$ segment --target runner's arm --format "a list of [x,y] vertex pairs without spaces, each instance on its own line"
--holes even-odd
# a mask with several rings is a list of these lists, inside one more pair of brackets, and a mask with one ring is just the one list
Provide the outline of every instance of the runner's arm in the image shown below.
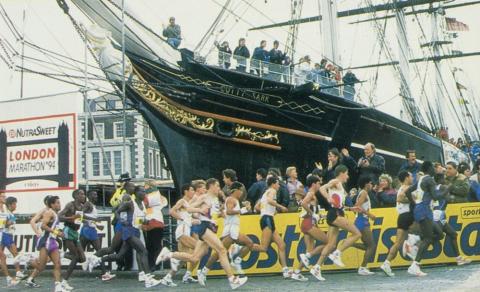
[[232,198],[227,198],[226,201],[226,208],[225,213],[228,215],[234,215],[241,214],[241,211],[239,210],[234,210],[234,209],[236,205],[236,199]]

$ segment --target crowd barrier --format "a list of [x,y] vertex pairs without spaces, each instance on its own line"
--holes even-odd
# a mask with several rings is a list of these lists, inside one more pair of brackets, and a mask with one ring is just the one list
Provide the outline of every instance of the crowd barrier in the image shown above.
[[[448,206],[446,211],[450,225],[458,232],[458,242],[460,253],[475,261],[480,261],[480,203],[466,203],[464,204],[453,204]],[[395,243],[397,216],[395,208],[372,209],[372,213],[377,217],[374,221],[370,220],[376,246],[375,257],[368,267],[380,267],[386,258],[389,248]],[[299,262],[299,255],[305,252],[305,246],[300,228],[300,220],[299,213],[284,213],[275,216],[276,229],[285,240],[288,267],[296,267]],[[242,266],[246,274],[260,274],[281,273],[281,268],[278,258],[276,245],[273,243],[266,253],[251,252],[244,259]],[[422,261],[422,265],[455,263],[455,258],[453,252],[452,243],[448,240],[444,239],[429,248]],[[346,267],[338,268],[328,258],[321,270],[339,270],[358,269],[363,258],[364,252],[353,247],[346,250],[341,257]],[[247,234],[254,242],[258,243],[261,236],[259,221],[259,215],[243,215],[241,219],[241,233]],[[411,261],[399,254],[392,262],[392,267],[406,266],[411,264]],[[223,275],[224,271],[218,262],[211,269],[210,275]],[[327,231],[328,227],[327,222],[323,221],[318,224],[322,230]],[[346,212],[347,219],[353,222],[355,215],[351,212]],[[339,237],[339,244],[345,237],[347,232],[341,231]],[[221,218],[218,233],[222,233],[223,223]],[[201,262],[200,267],[206,262],[206,256]],[[318,255],[311,262],[317,261]]]

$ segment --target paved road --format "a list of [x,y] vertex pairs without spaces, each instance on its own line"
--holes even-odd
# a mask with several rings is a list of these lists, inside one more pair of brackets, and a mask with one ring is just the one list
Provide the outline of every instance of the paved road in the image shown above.
[[[237,291],[314,291],[318,290],[329,291],[428,291],[480,291],[480,264],[457,267],[453,265],[427,268],[423,270],[428,273],[427,277],[419,278],[408,275],[405,270],[395,270],[396,276],[392,278],[388,278],[378,270],[376,275],[367,277],[358,275],[354,273],[325,273],[326,282],[318,282],[313,277],[306,273],[310,281],[301,283],[290,280],[284,280],[278,276],[260,276],[250,277],[248,283]],[[137,282],[133,273],[123,273],[110,282],[103,283],[92,274],[77,272],[69,283],[77,289],[73,291],[93,291],[98,292],[109,291],[144,291],[143,286]],[[148,290],[191,291],[201,292],[206,291],[230,291],[226,278],[212,278],[208,279],[207,287],[203,288],[197,284],[179,284],[177,288],[169,288],[160,286]],[[36,281],[43,286],[37,289],[29,289],[33,292],[53,291],[53,286],[49,270]],[[23,285],[7,290],[5,286],[5,281],[2,276],[0,287],[0,291],[28,291]]]

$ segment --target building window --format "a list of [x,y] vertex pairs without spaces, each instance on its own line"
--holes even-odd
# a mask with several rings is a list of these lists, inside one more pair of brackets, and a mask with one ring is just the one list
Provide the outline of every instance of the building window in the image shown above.
[[93,100],[89,100],[88,103],[88,107],[89,105],[90,112],[96,112],[96,102]]
[[97,152],[93,152],[91,153],[92,157],[92,172],[93,176],[100,176],[100,162],[99,153]]
[[120,151],[114,151],[114,169],[115,175],[120,175],[122,172],[122,152]]
[[155,157],[155,175],[156,177],[160,177],[162,176],[161,171],[160,157],[160,153],[158,152],[156,152]]
[[146,139],[148,138],[149,132],[149,128],[147,124],[145,122],[143,128],[144,138]]
[[106,103],[106,108],[107,110],[111,110],[115,109],[116,101],[114,100],[107,100]]
[[123,122],[117,122],[115,123],[114,124],[114,132],[115,138],[119,138],[123,137]]
[[154,160],[153,153],[150,149],[148,158],[149,174],[147,174],[151,177],[155,176],[154,175]]
[[103,159],[103,175],[106,176],[110,176],[111,172],[110,173],[111,159],[111,153],[110,151],[106,151],[104,154]]
[[104,139],[105,134],[104,131],[104,124],[102,123],[96,123],[95,128],[96,126],[97,131],[94,130],[94,134],[95,140],[100,139]]

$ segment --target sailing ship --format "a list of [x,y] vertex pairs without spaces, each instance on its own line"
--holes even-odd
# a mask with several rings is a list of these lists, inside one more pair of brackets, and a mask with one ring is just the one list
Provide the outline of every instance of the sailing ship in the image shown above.
[[[106,76],[119,88],[125,87],[125,95],[148,122],[165,154],[169,169],[176,185],[198,178],[218,177],[223,169],[230,168],[235,169],[240,180],[248,184],[252,182],[255,170],[260,168],[297,166],[300,176],[305,176],[314,166],[314,161],[326,162],[328,148],[348,148],[352,157],[362,157],[365,143],[374,143],[378,153],[385,157],[387,173],[396,174],[405,157],[406,150],[416,149],[418,159],[444,162],[454,159],[469,159],[457,149],[433,135],[442,119],[437,115],[426,121],[415,102],[409,87],[406,71],[409,63],[408,54],[404,54],[396,63],[392,62],[398,72],[404,104],[410,118],[410,123],[368,106],[344,98],[341,93],[347,89],[324,80],[314,80],[292,71],[290,66],[278,66],[275,70],[260,62],[249,64],[248,60],[238,61],[247,64],[246,72],[226,68],[222,63],[212,62],[188,48],[175,49],[161,36],[144,24],[134,10],[124,6],[120,0],[71,0],[98,27],[85,33]],[[292,20],[275,25],[290,25],[289,47],[293,55],[295,34],[300,23],[328,19],[331,47],[325,54],[334,65],[338,60],[334,39],[336,17],[391,10],[400,27],[405,20],[405,8],[429,4],[428,11],[437,17],[446,6],[445,1],[422,0],[394,1],[382,5],[376,5],[337,13],[335,1],[325,1],[322,16],[302,20],[299,12],[292,10]],[[102,44],[107,37],[115,40],[118,49],[123,49],[128,60],[126,65],[119,67],[120,54]],[[69,13],[69,7],[65,1],[57,1],[79,32],[84,31]],[[440,37],[430,43],[435,50],[435,63],[448,56],[439,56]],[[227,55],[233,66],[236,60]]]

